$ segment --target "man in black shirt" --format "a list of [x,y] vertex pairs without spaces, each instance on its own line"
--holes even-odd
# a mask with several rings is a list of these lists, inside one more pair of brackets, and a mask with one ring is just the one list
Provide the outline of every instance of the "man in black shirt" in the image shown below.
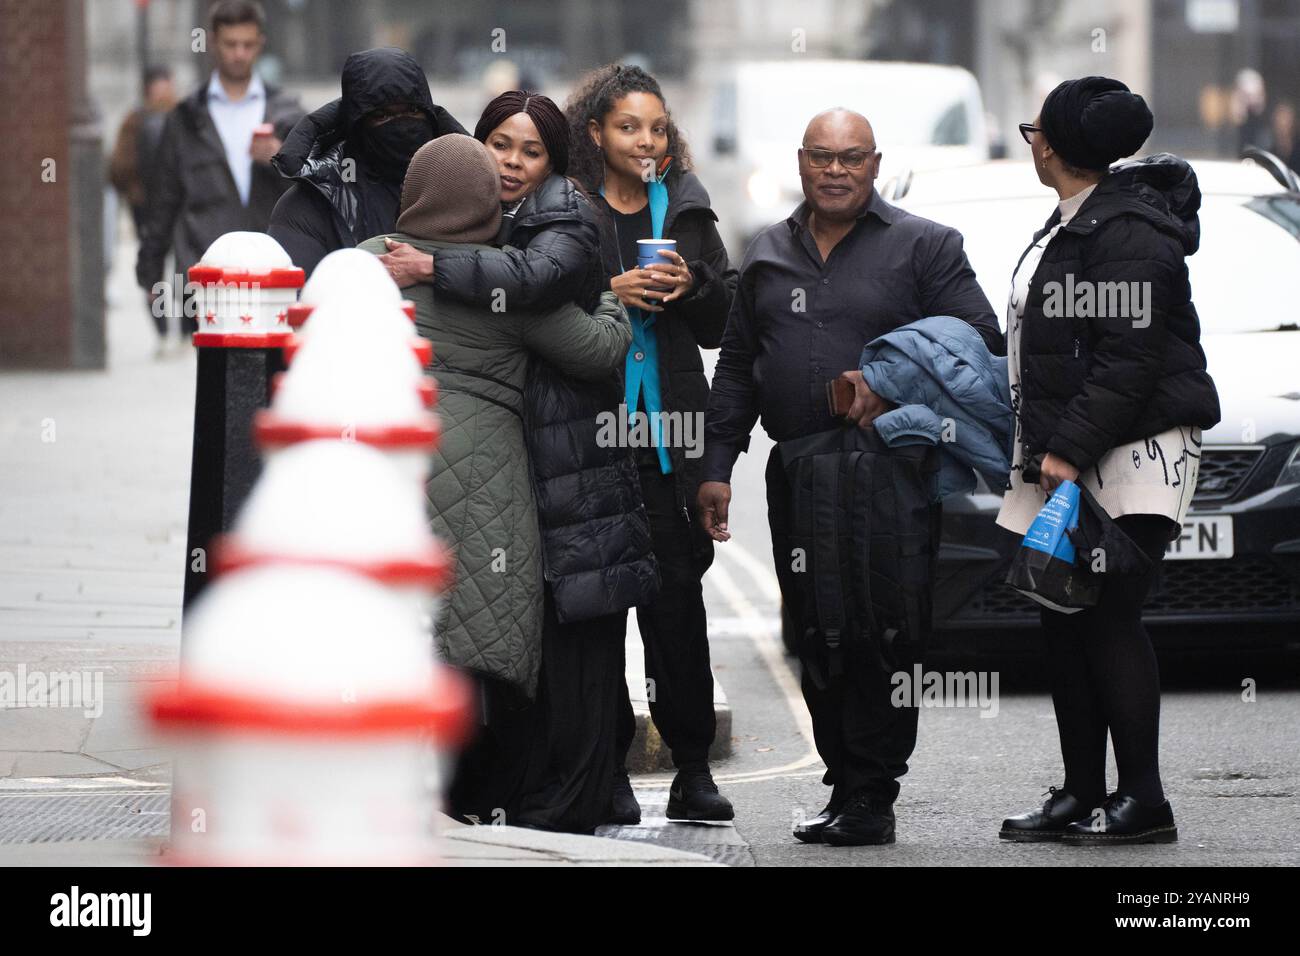
[[[798,158],[805,199],[788,219],[764,230],[748,248],[714,376],[706,418],[702,481],[698,496],[701,520],[715,541],[726,542],[731,470],[759,416],[768,435],[779,442],[844,426],[827,408],[826,381],[837,376],[853,382],[855,398],[845,420],[865,430],[888,405],[866,385],[857,367],[864,344],[880,335],[925,316],[948,315],[970,322],[995,354],[1004,354],[1004,341],[989,303],[977,284],[957,231],[890,206],[873,189],[881,158],[870,123],[858,113],[836,108],[817,115],[808,126]],[[916,740],[917,707],[891,707],[889,675],[853,668],[832,684],[809,679],[809,659],[805,656],[803,690],[813,721],[817,747],[828,769],[824,782],[835,787],[826,810],[794,831],[799,840],[843,845],[894,841],[892,803]],[[796,601],[790,558],[790,488],[776,448],[766,474],[775,563],[786,604]]]

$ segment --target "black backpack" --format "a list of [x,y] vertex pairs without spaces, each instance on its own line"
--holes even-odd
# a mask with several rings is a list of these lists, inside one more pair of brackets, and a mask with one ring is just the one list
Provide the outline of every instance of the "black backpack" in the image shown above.
[[934,562],[938,548],[940,507],[929,498],[939,461],[936,447],[928,445],[887,447],[875,431],[852,426],[779,443],[779,447],[791,491],[791,544],[806,554],[805,572],[798,574],[802,611],[795,623],[805,661],[824,662],[825,674],[812,674],[819,684],[842,673],[845,656],[856,656],[889,673],[920,660],[931,625]]

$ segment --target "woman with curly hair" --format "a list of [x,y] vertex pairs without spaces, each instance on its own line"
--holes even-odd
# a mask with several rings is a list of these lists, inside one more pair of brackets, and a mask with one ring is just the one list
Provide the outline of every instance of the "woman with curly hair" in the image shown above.
[[[689,151],[672,119],[658,82],[640,68],[611,64],[585,75],[565,108],[570,130],[570,173],[589,192],[600,214],[601,250],[608,289],[616,293],[632,318],[633,342],[626,359],[624,396],[629,420],[646,413],[628,435],[649,434],[649,445],[637,448],[638,470],[662,584],[658,599],[638,606],[637,615],[645,651],[645,674],[656,690],[650,703],[653,721],[672,752],[677,774],[670,789],[667,816],[674,820],[731,820],[735,814],[712,780],[707,757],[716,730],[706,619],[701,580],[713,557],[712,542],[694,517],[704,416],[709,394],[699,349],[718,349],[738,279],[718,233],[707,192],[692,171]],[[612,822],[637,823],[641,814],[620,759]],[[638,239],[675,239],[676,252],[661,251],[662,263],[638,268]],[[631,704],[623,699],[619,753],[625,755],[635,730]],[[665,441],[659,427],[665,421],[680,421],[679,441]]]

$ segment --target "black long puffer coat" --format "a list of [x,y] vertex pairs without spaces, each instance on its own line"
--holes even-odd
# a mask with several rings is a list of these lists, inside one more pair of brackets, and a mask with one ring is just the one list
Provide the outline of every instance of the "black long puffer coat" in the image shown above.
[[[542,535],[543,567],[560,623],[590,619],[654,601],[660,582],[633,449],[598,446],[599,414],[616,410],[622,396],[621,374],[600,383],[578,381],[539,358],[530,362],[524,401],[524,415]],[[543,311],[572,300],[587,311],[596,307],[604,284],[596,214],[589,199],[566,177],[553,173],[503,222],[495,250],[455,250],[435,254],[434,294],[491,307],[499,295],[507,310]]]
[[[1185,259],[1198,249],[1200,192],[1191,166],[1172,154],[1159,154],[1113,167],[1047,247],[1030,283],[1021,336],[1021,409],[1024,461],[1046,451],[1058,455],[1082,471],[1116,446],[1148,437],[1182,424],[1210,428],[1221,419],[1217,390],[1208,374]],[[1088,286],[1100,294],[1104,283],[1150,284],[1136,287],[1149,309],[1140,316],[1132,306],[1121,316],[1095,317],[1073,314],[1085,309],[1065,309],[1067,293]],[[1035,242],[1059,221],[1059,209],[1034,238]]]

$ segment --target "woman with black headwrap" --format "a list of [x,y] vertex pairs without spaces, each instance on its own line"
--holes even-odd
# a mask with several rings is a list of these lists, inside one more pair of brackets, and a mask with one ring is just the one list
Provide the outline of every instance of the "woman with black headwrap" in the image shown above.
[[[1151,641],[1141,621],[1142,608],[1167,545],[1179,532],[1196,483],[1201,430],[1219,422],[1216,388],[1207,373],[1184,259],[1198,249],[1200,193],[1192,167],[1176,156],[1161,154],[1111,167],[1143,146],[1154,120],[1142,97],[1114,78],[1087,77],[1062,83],[1048,95],[1034,124],[1021,124],[1040,181],[1058,192],[1058,207],[1025,251],[1014,274],[1007,313],[1008,367],[1017,426],[1012,471],[997,523],[1022,536],[1056,486],[1067,479],[1087,489],[1139,552],[1137,568],[1105,567],[1106,554],[1086,556],[1104,581],[1097,605],[1074,613],[1041,609],[1066,780],[1039,809],[1004,820],[1000,836],[1009,840],[1100,845],[1175,841],[1178,834],[1158,770],[1159,676]],[[1119,774],[1117,790],[1106,795],[1106,742],[1109,731]]]

